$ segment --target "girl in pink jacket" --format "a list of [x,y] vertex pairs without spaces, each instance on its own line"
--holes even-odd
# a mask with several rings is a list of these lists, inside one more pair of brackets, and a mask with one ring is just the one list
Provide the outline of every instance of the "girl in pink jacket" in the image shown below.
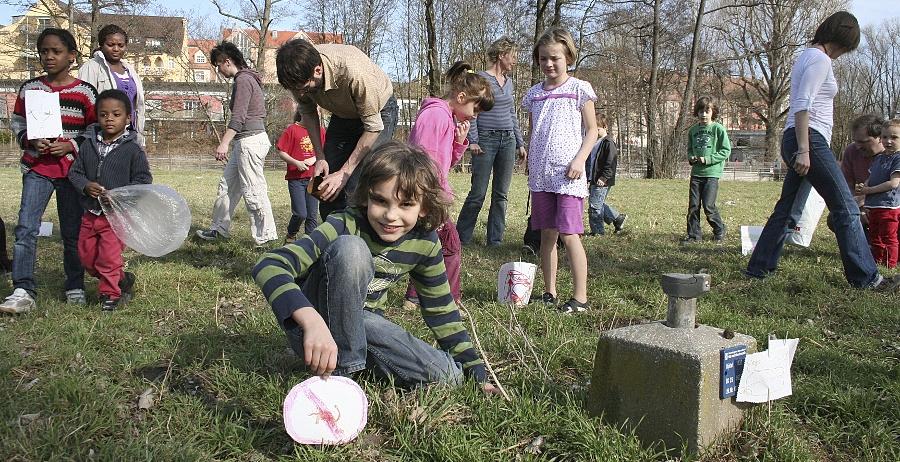
[[[422,149],[434,162],[440,182],[448,199],[452,201],[454,196],[448,180],[449,171],[461,159],[469,144],[467,138],[471,120],[475,118],[478,112],[491,110],[494,103],[489,84],[483,77],[475,73],[470,64],[460,61],[450,67],[446,75],[448,91],[443,98],[428,97],[424,99],[409,136],[409,143]],[[454,222],[448,219],[437,231],[442,244],[443,254],[452,295],[457,302],[461,299],[460,282],[461,245]],[[417,303],[417,295],[410,284],[406,297],[410,302]]]

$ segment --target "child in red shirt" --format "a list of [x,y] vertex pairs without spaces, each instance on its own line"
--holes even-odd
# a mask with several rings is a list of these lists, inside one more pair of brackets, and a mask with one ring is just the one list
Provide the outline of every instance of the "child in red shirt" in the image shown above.
[[[305,235],[311,233],[318,225],[318,200],[311,194],[307,193],[307,186],[315,171],[312,167],[316,160],[314,149],[307,130],[300,122],[300,115],[295,113],[295,121],[286,128],[276,144],[278,155],[288,164],[285,178],[288,182],[292,214],[287,229],[286,243],[295,241],[301,224],[304,224]],[[320,134],[322,146],[325,142],[325,133],[324,128],[320,127]]]

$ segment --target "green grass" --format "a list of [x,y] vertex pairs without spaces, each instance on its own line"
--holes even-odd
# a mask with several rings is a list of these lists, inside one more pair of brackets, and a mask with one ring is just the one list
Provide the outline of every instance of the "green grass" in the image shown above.
[[[726,246],[702,245],[682,249],[676,241],[684,231],[687,181],[620,180],[609,200],[630,217],[626,234],[585,239],[590,268],[589,293],[594,309],[580,316],[564,317],[532,305],[515,311],[494,302],[496,271],[502,263],[518,258],[525,217],[525,178],[515,177],[511,196],[506,244],[498,249],[474,245],[464,249],[464,297],[486,352],[513,401],[486,398],[473,387],[402,392],[377,382],[363,383],[371,402],[369,424],[359,439],[343,447],[306,447],[293,444],[281,425],[281,403],[290,387],[308,377],[290,353],[267,305],[248,275],[256,258],[244,210],[239,211],[233,239],[215,244],[190,240],[179,250],[159,260],[127,253],[128,267],[138,275],[137,298],[123,311],[103,315],[96,305],[71,309],[62,302],[61,244],[57,236],[40,239],[37,272],[39,309],[24,316],[0,316],[0,460],[260,460],[277,459],[369,461],[574,460],[667,460],[659,450],[642,449],[635,437],[587,416],[583,407],[599,330],[664,317],[666,302],[657,282],[661,272],[709,270],[714,289],[700,301],[699,322],[753,335],[764,349],[767,333],[802,338],[793,369],[794,396],[752,410],[738,433],[715,446],[700,460],[835,461],[900,461],[900,311],[897,297],[851,290],[843,277],[833,237],[822,225],[810,250],[788,249],[778,274],[765,281],[743,280],[739,271],[747,262],[739,253],[739,225],[764,223],[779,191],[779,184],[723,182],[718,203],[730,230]],[[195,227],[207,226],[218,177],[214,172],[158,172],[155,180],[177,188],[192,206]],[[0,170],[0,210],[11,236],[19,202],[20,180],[15,170]],[[289,214],[287,188],[279,172],[268,174],[276,216],[283,229]],[[425,339],[430,337],[416,314],[399,308],[388,313]],[[155,393],[155,405],[148,410],[137,409],[138,398],[147,388]],[[562,262],[559,286],[562,299],[569,297],[572,283]],[[467,190],[468,177],[456,174],[452,180],[461,197]],[[538,455],[525,450],[538,435],[545,439]],[[8,278],[0,281],[0,297],[12,291]],[[89,297],[96,299],[96,281],[87,278]],[[58,223],[52,201],[45,218]],[[476,242],[483,242],[484,222],[476,230]],[[394,306],[399,306],[400,290],[391,293]]]

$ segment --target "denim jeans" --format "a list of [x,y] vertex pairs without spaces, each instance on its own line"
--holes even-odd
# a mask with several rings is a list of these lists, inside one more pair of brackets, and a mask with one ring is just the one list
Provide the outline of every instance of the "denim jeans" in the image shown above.
[[[343,376],[365,369],[370,369],[404,387],[412,387],[422,384],[440,382],[458,384],[463,380],[461,366],[446,352],[433,347],[382,316],[363,308],[367,294],[367,288],[374,276],[374,266],[370,250],[361,237],[341,235],[327,247],[312,268],[302,286],[302,290],[327,324],[338,349],[337,367],[333,374]],[[298,356],[303,357],[303,332],[297,325],[286,330],[289,343]]]
[[472,168],[471,187],[458,217],[457,224],[461,242],[465,244],[471,242],[474,229],[486,195],[487,188],[493,171],[493,180],[490,206],[488,216],[486,245],[498,245],[502,243],[506,225],[506,214],[508,202],[508,193],[516,160],[516,142],[514,130],[481,130],[478,134],[482,155],[472,155]]
[[[346,119],[332,114],[326,132],[325,143],[323,150],[330,172],[336,172],[346,163],[357,144],[364,131],[361,119]],[[372,149],[392,139],[398,122],[399,110],[395,97],[391,96],[382,109],[380,114],[384,127],[373,145]],[[343,189],[332,201],[322,201],[318,207],[323,221],[332,212],[342,210],[347,207],[347,199],[354,189],[358,181],[360,169],[356,168]]]
[[[810,129],[809,134],[811,166],[806,176],[802,177],[791,168],[787,172],[780,197],[762,232],[748,264],[747,275],[761,278],[776,270],[781,255],[792,208],[803,183],[807,182],[822,196],[832,216],[845,276],[851,286],[861,288],[871,286],[878,278],[877,268],[859,219],[859,208],[852,195],[827,141],[817,131]],[[786,163],[798,148],[795,130],[791,128],[784,132],[781,153]]]
[[595,184],[589,185],[589,209],[588,213],[589,223],[591,234],[605,234],[604,223],[611,225],[620,214],[605,201],[612,187],[599,186]]
[[79,202],[78,194],[67,178],[51,179],[29,170],[22,177],[23,185],[17,226],[15,228],[15,242],[13,252],[13,267],[12,276],[14,287],[24,289],[34,296],[36,289],[34,274],[37,238],[42,217],[52,194],[56,192],[57,207],[60,232],[63,244],[63,266],[66,277],[64,290],[84,289],[84,271],[79,258],[77,245],[83,210]]
[[700,225],[700,209],[702,208],[711,227],[715,236],[722,236],[725,232],[725,226],[715,204],[718,190],[718,178],[712,177],[699,177],[691,176],[690,181],[689,206],[687,217],[687,237],[699,240],[703,237]]
[[288,186],[291,203],[291,210],[292,214],[287,229],[288,235],[293,235],[299,232],[300,225],[304,224],[304,233],[309,234],[318,226],[318,207],[319,201],[312,195],[307,192],[307,186],[310,180],[308,179],[293,179],[288,181]]
[[233,141],[231,151],[218,186],[217,195],[213,207],[211,229],[225,236],[229,235],[237,206],[243,197],[248,214],[252,236],[257,245],[277,239],[277,230],[268,193],[267,183],[264,172],[264,162],[271,146],[267,133],[260,133]]

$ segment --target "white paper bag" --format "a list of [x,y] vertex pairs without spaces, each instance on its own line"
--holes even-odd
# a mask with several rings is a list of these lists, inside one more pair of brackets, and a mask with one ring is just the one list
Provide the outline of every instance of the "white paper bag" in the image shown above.
[[[805,204],[803,206],[802,211],[794,229],[787,234],[786,238],[786,242],[803,247],[809,247],[814,233],[820,219],[826,207],[824,199],[811,187]],[[791,215],[794,216],[800,204],[795,204],[795,209]]]
[[499,271],[497,289],[498,301],[502,303],[510,303],[520,307],[529,303],[536,270],[536,265],[525,262],[510,262],[502,265]]
[[26,129],[29,140],[44,138],[54,140],[63,134],[61,115],[61,110],[58,93],[39,90],[26,90],[25,95]]
[[740,228],[741,242],[741,249],[742,255],[746,256],[751,254],[757,243],[764,227],[751,225],[751,226],[742,225]]

